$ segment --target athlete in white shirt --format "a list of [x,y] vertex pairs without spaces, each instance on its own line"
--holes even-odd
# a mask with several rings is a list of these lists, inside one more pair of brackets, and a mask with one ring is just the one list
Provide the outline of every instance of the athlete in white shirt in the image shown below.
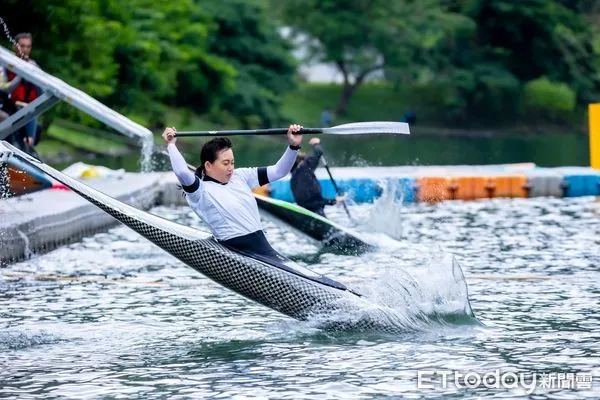
[[302,141],[302,135],[297,133],[303,127],[299,125],[290,125],[287,134],[289,145],[277,164],[266,167],[242,168],[234,169],[234,157],[231,141],[227,138],[215,138],[204,144],[200,153],[201,163],[195,174],[189,170],[187,163],[176,147],[176,128],[167,127],[162,135],[168,146],[168,151],[173,170],[186,193],[186,198],[189,205],[209,227],[216,240],[227,246],[248,254],[283,258],[270,246],[264,234],[256,201],[252,193],[252,189],[285,177],[292,168]]

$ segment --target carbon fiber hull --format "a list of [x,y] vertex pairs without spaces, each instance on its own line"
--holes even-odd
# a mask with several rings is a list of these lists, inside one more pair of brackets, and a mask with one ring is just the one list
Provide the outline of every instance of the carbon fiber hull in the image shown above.
[[[121,202],[62,173],[3,142],[19,159],[45,173],[65,185],[90,202],[200,273],[220,284],[248,298],[296,319],[304,320],[311,314],[330,311],[337,308],[344,299],[360,299],[357,295],[348,290],[336,288],[319,282],[320,276],[299,266],[297,274],[236,253],[218,244],[215,240],[196,230],[145,212]],[[290,269],[294,270],[294,265],[290,265]]]

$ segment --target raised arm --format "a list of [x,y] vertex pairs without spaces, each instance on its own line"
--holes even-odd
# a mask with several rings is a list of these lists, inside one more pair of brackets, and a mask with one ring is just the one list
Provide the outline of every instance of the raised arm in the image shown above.
[[162,135],[166,142],[169,156],[172,168],[178,180],[186,192],[192,192],[197,190],[199,181],[198,177],[190,171],[186,162],[176,146],[176,136],[175,138],[176,130],[173,128],[166,128]]
[[190,171],[186,162],[174,143],[170,143],[167,147],[172,167],[172,168],[180,183],[184,186],[189,186],[193,184],[197,178],[195,174]]
[[302,134],[294,134],[302,129],[301,125],[294,124],[289,127],[287,134],[289,145],[277,163],[266,168],[259,168],[258,171],[259,185],[263,185],[267,183],[276,181],[286,176],[291,170],[295,162],[302,139]]
[[305,158],[304,163],[310,170],[314,172],[318,166],[321,157],[323,153],[323,151],[318,138],[313,138],[310,143],[313,147],[312,153]]
[[266,173],[268,181],[264,183],[273,182],[282,178],[286,176],[291,170],[297,157],[299,147],[294,147],[288,146],[283,154],[276,164],[266,167]]

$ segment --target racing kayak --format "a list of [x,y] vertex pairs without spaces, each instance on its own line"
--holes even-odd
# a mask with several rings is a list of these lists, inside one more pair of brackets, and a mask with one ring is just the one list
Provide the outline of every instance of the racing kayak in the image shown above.
[[368,243],[361,239],[355,234],[346,228],[316,213],[310,211],[296,204],[264,196],[254,193],[254,196],[260,209],[266,212],[277,219],[289,225],[316,240],[322,243],[324,247],[330,248],[346,254],[351,254],[355,255],[374,250],[376,246]]
[[271,258],[249,253],[242,253],[222,245],[211,237],[206,238],[206,233],[168,220],[135,208],[109,196],[55,169],[23,152],[3,140],[0,144],[0,164],[8,158],[17,160],[44,173],[60,182],[119,221],[183,262],[190,267],[223,286],[243,296],[294,318],[303,320],[316,313],[330,312],[361,300],[361,296],[341,283],[317,273],[285,257]]

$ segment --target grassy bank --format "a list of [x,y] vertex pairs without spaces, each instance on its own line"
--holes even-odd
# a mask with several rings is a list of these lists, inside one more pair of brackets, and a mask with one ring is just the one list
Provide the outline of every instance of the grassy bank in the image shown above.
[[69,123],[65,121],[58,120],[53,122],[47,131],[42,134],[41,140],[36,148],[41,157],[50,163],[63,165],[75,161],[100,157],[108,157],[117,158],[126,156],[134,151],[139,152],[138,148],[128,138],[119,136],[107,130],[90,129],[89,127]]
[[[381,84],[362,85],[350,100],[347,115],[336,117],[334,124],[358,121],[380,120],[399,121],[407,110],[412,109],[417,113],[417,123],[410,127],[414,134],[441,136],[454,136],[485,137],[499,135],[513,135],[578,133],[585,134],[587,130],[587,111],[585,107],[576,111],[569,119],[574,122],[567,124],[545,123],[512,115],[498,115],[496,119],[476,129],[449,123],[443,122],[446,117],[443,107],[440,103],[436,91],[429,87],[395,88],[391,84]],[[304,84],[297,91],[287,94],[284,98],[282,110],[285,117],[291,121],[298,121],[308,126],[320,126],[320,115],[324,108],[333,110],[338,101],[341,91],[340,84]]]
[[[335,122],[339,123],[355,121],[378,120],[385,120],[398,121],[411,104],[412,99],[409,93],[394,89],[389,85],[378,84],[360,87],[351,100],[348,109],[347,116],[336,118]],[[308,84],[300,87],[298,91],[287,94],[284,98],[282,111],[285,117],[293,121],[300,121],[305,125],[320,126],[320,115],[324,108],[328,108],[332,113],[339,98],[341,91],[340,85],[332,84]],[[427,114],[423,112],[421,118],[428,118]]]

